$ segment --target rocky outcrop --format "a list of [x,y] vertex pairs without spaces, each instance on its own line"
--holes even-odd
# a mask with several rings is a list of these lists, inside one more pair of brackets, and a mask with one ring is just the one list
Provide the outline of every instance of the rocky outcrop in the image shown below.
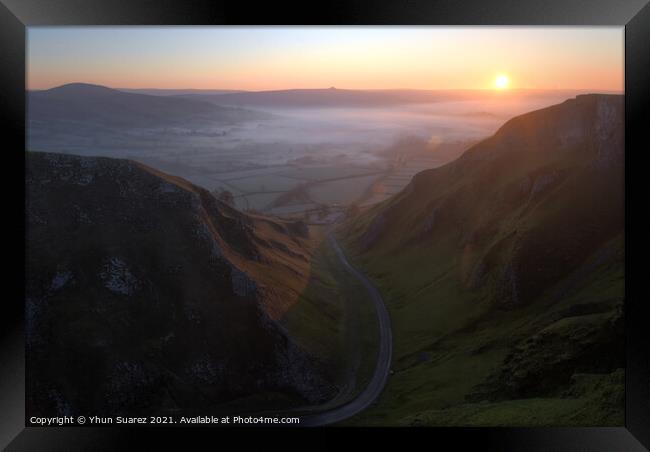
[[622,303],[592,303],[570,311],[559,312],[557,321],[515,345],[504,361],[501,367],[473,390],[467,398],[469,401],[518,399],[534,397],[558,396],[571,385],[573,375],[585,373],[608,374],[624,367],[624,343]]
[[100,413],[107,415],[182,413],[218,411],[221,404],[247,397],[277,393],[294,405],[325,400],[333,391],[320,372],[316,359],[298,346],[275,319],[299,293],[309,253],[303,242],[306,232],[298,226],[273,219],[248,216],[222,203],[199,187],[131,161],[29,152],[27,156],[27,270],[26,301],[28,409],[31,415],[48,416]]

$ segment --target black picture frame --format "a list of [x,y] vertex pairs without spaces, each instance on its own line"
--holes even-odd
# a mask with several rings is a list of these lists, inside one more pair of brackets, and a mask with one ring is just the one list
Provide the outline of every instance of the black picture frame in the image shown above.
[[[101,450],[125,449],[137,442],[152,450],[154,442],[170,448],[175,444],[186,444],[187,432],[194,438],[213,440],[221,436],[225,430],[216,428],[181,429],[64,427],[46,428],[25,427],[24,331],[23,292],[24,252],[17,237],[24,237],[24,197],[20,199],[18,187],[24,188],[24,154],[17,151],[25,146],[25,72],[26,27],[38,25],[361,25],[549,25],[582,26],[608,25],[625,27],[626,186],[626,405],[625,428],[443,428],[409,429],[408,433],[426,437],[426,444],[454,444],[454,450],[474,445],[482,450],[520,450],[641,451],[650,447],[650,334],[647,297],[632,290],[637,279],[642,277],[643,267],[632,264],[633,259],[643,259],[644,252],[633,239],[631,182],[640,176],[644,168],[637,164],[649,150],[648,141],[650,74],[650,5],[647,0],[476,0],[340,2],[336,1],[325,4],[280,5],[275,2],[259,3],[225,1],[81,0],[0,0],[0,123],[3,129],[4,167],[4,189],[5,218],[15,221],[6,223],[5,242],[16,242],[15,255],[6,257],[17,274],[5,281],[6,292],[1,305],[0,355],[0,446],[9,450]],[[323,440],[345,429],[321,429],[309,429]],[[287,430],[257,429],[255,435],[241,435],[242,439],[268,434],[286,434]]]

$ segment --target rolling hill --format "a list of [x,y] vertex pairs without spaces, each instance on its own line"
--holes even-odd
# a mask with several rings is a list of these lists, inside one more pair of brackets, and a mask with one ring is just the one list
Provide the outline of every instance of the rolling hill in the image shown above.
[[27,152],[26,209],[27,236],[26,313],[28,412],[36,416],[88,414],[116,415],[209,414],[230,402],[230,410],[260,408],[271,399],[275,407],[319,403],[331,397],[333,390],[318,359],[296,343],[280,321],[308,285],[311,249],[305,224],[244,214],[215,199],[210,193],[187,182],[132,161],[57,154]]
[[104,128],[117,127],[131,128],[136,127],[157,127],[206,122],[234,122],[264,117],[261,113],[248,111],[236,108],[222,107],[205,101],[172,96],[160,96],[120,91],[103,86],[81,83],[73,83],[46,90],[28,92],[27,101],[28,114],[30,121],[45,122],[48,127],[57,124],[82,123],[94,123]]
[[132,93],[165,96],[179,96],[191,94],[222,94],[240,92],[242,90],[231,90],[209,89],[160,89],[154,88],[148,89],[144,88],[140,89],[124,88],[115,88],[120,91]]
[[418,173],[401,193],[350,220],[340,233],[358,260],[383,290],[389,303],[395,338],[394,374],[378,405],[358,422],[440,425],[622,425],[623,413],[623,332],[624,154],[623,95],[581,95],[564,103],[513,118],[489,138],[475,145],[448,165]]
[[[378,108],[412,104],[423,104],[439,102],[487,99],[502,99],[512,97],[517,99],[530,98],[552,94],[556,96],[561,95],[562,91],[526,90],[512,90],[506,94],[490,90],[370,90],[338,89],[333,87],[325,89],[300,89],[257,91],[251,91],[217,94],[204,93],[186,94],[179,97],[207,101],[220,105],[265,108]],[[565,96],[576,95],[575,91],[567,91]]]

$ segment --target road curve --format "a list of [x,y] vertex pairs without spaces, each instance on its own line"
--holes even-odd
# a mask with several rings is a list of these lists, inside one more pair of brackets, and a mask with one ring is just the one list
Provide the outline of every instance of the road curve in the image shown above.
[[382,391],[388,379],[392,357],[392,332],[389,314],[379,291],[364,274],[359,271],[350,264],[333,234],[329,233],[328,239],[345,269],[361,282],[366,289],[376,309],[379,329],[379,346],[377,363],[372,377],[366,388],[352,400],[344,405],[322,413],[302,416],[300,426],[322,426],[339,422],[360,413],[371,405],[378,397]]

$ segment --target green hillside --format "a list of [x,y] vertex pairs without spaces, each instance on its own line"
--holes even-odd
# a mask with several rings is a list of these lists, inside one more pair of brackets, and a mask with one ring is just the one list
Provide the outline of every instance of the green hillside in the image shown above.
[[376,406],[351,422],[362,424],[487,425],[623,425],[623,349],[624,244],[623,96],[587,95],[509,120],[495,135],[471,148],[463,156],[448,165],[419,173],[400,194],[350,220],[338,233],[357,263],[375,280],[386,298],[392,318],[395,344],[394,373]]

